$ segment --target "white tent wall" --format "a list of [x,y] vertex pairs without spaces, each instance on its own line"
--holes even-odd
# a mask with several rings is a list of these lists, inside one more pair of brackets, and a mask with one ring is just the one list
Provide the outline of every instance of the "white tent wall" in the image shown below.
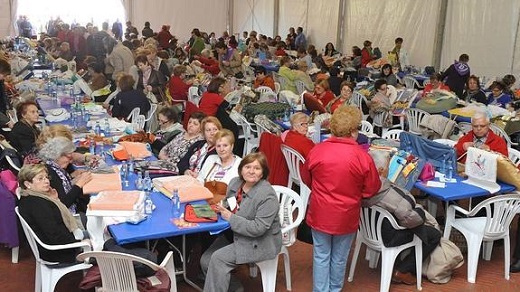
[[132,0],[129,8],[133,15],[131,17],[132,22],[140,32],[147,20],[151,23],[151,28],[155,31],[160,31],[162,25],[167,24],[171,25],[170,32],[178,38],[180,42],[187,42],[191,36],[190,33],[193,28],[198,28],[202,31],[209,32],[215,32],[219,37],[227,28],[228,1],[223,1],[193,0],[188,1],[182,0],[156,0],[152,1],[138,0]]
[[[319,54],[324,49],[326,44],[330,41],[338,49],[338,44],[336,43],[337,37],[338,21],[340,0],[329,0],[327,1],[309,1],[307,21],[306,29],[304,31],[307,38],[307,43],[315,45]],[[281,39],[285,39],[286,32]],[[288,31],[289,26],[284,29]],[[285,27],[279,27],[283,30]]]
[[[278,33],[284,41],[288,33],[288,29],[292,27],[296,28],[301,26],[303,29],[307,37],[309,37],[307,30],[307,23],[308,0],[280,0],[279,5],[280,16],[278,22]],[[318,2],[317,0],[312,2]],[[308,44],[310,41],[308,38]]]
[[[2,7],[2,9],[0,9],[0,37],[8,36],[11,35],[15,35],[15,29],[16,17],[14,14],[12,15],[11,7],[12,7],[11,0],[0,0],[0,7]],[[12,17],[15,20],[11,21]]]
[[440,0],[423,1],[407,0],[389,0],[385,1],[373,0],[349,0],[346,7],[343,52],[351,55],[351,46],[358,46],[362,49],[364,40],[370,40],[373,47],[379,47],[384,57],[394,46],[395,38],[400,37],[404,39],[403,47],[407,50],[411,64],[423,67],[433,64],[434,48],[436,28],[440,9]]
[[[463,53],[467,53],[470,58],[469,62],[471,73],[480,76],[501,76],[511,73],[513,58],[515,53],[514,46],[518,31],[518,19],[520,11],[520,0],[496,0],[490,1],[458,0],[448,2],[448,7],[441,62],[441,69],[446,68]],[[517,77],[520,72],[520,49],[516,48],[516,71]]]
[[268,36],[273,36],[274,32],[274,24],[275,2],[274,0],[238,0],[233,2],[233,32],[240,35],[240,39],[242,36],[242,32],[254,30],[261,34],[264,34]]

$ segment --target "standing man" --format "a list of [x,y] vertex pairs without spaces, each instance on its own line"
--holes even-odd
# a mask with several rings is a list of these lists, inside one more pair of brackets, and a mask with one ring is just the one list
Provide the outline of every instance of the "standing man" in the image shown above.
[[396,55],[397,66],[401,69],[409,65],[408,55],[407,51],[403,48],[402,47],[403,42],[403,38],[399,37],[395,39],[395,45],[392,51],[390,52]]
[[295,46],[297,50],[302,47],[306,49],[307,45],[307,42],[305,34],[303,33],[303,29],[302,27],[298,27],[297,29],[297,33],[295,41]]
[[441,76],[441,80],[447,79],[444,83],[449,86],[449,87],[459,98],[463,98],[463,92],[470,75],[470,68],[468,64],[469,58],[468,54],[461,54],[458,61],[455,61]]
[[115,39],[121,41],[122,41],[122,33],[123,35],[122,25],[118,18],[113,24],[111,30],[113,34]]

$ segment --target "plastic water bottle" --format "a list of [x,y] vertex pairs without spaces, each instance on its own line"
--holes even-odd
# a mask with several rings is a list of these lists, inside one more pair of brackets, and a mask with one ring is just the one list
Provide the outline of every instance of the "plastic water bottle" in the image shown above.
[[104,128],[105,136],[109,136],[111,131],[110,127],[109,120],[110,119],[106,118],[104,120]]
[[128,171],[129,173],[133,173],[135,168],[135,163],[134,159],[132,155],[131,154],[128,162]]
[[100,136],[101,134],[101,127],[99,121],[96,121],[95,128],[94,126],[94,131],[96,135],[96,136]]
[[176,219],[181,217],[181,205],[178,189],[174,189],[172,193],[171,201],[172,209],[172,217]]
[[121,169],[120,173],[122,180],[126,181],[128,172],[127,164],[125,160],[122,161]]
[[152,188],[152,181],[150,177],[149,170],[145,171],[145,175],[143,181],[143,190],[147,192],[151,192]]
[[154,205],[152,200],[150,196],[150,193],[147,192],[145,195],[144,207],[144,211],[146,215],[151,215],[153,211],[153,207]]
[[95,155],[95,151],[96,143],[93,138],[92,140],[91,138],[89,145],[89,150],[90,154]]
[[452,162],[451,160],[447,160],[446,163],[446,172],[445,176],[446,180],[451,180],[453,177],[453,169]]
[[135,185],[138,191],[139,190],[143,190],[143,180],[142,173],[140,170],[137,175],[136,182],[135,180]]
[[71,88],[69,92],[70,97],[74,100],[74,96],[75,98],[74,94],[74,90]]

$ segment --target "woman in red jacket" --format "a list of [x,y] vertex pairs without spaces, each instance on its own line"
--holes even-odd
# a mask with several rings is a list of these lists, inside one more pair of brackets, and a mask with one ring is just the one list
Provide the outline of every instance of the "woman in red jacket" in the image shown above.
[[298,112],[291,116],[290,120],[291,126],[291,130],[288,131],[286,135],[283,143],[288,146],[292,148],[302,155],[305,160],[310,151],[314,146],[314,142],[306,136],[308,131],[309,123],[309,118],[306,114],[302,112]]
[[216,116],[219,107],[228,108],[229,104],[224,98],[231,90],[229,82],[225,79],[221,77],[216,77],[208,84],[207,91],[202,94],[199,105],[199,110],[209,116]]
[[344,280],[346,264],[351,244],[359,225],[361,199],[372,197],[379,190],[381,183],[377,170],[371,157],[357,144],[358,128],[361,121],[361,114],[357,108],[344,105],[335,110],[330,122],[330,128],[333,136],[313,148],[308,155],[302,171],[302,179],[311,189],[310,204],[308,208],[306,223],[311,227],[313,240],[313,291],[341,291]]

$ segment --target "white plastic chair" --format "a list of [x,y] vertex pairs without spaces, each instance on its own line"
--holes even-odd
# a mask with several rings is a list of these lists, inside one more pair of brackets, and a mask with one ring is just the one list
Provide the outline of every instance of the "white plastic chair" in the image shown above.
[[497,135],[501,137],[506,141],[507,145],[507,146],[511,148],[512,145],[517,147],[518,143],[513,143],[510,138],[509,136],[503,129],[492,123],[490,123],[490,130],[491,130]]
[[133,122],[135,118],[137,118],[138,115],[140,115],[140,108],[136,107],[137,108],[134,108],[128,116],[127,119],[127,121],[131,121]]
[[423,88],[422,87],[418,82],[413,76],[408,76],[408,75],[404,77],[403,76],[402,80],[404,83],[406,88],[409,89],[414,89],[415,87],[419,88]]
[[423,118],[430,115],[430,114],[422,110],[415,108],[409,108],[405,109],[406,118],[408,122],[409,128],[409,132],[410,132],[417,135],[421,135],[422,133],[419,126]]
[[306,87],[304,82],[300,80],[295,80],[295,83],[294,81],[297,90],[297,94],[299,95],[303,94],[306,90]]
[[78,255],[76,259],[83,261],[89,258],[95,258],[100,270],[102,284],[101,291],[138,291],[137,286],[137,281],[134,270],[133,262],[137,262],[146,265],[155,271],[162,270],[166,271],[171,281],[171,285],[170,292],[175,292],[177,289],[173,256],[173,252],[169,251],[160,265],[158,265],[150,261],[140,257],[124,253],[104,251],[96,251],[92,252],[85,252]]
[[259,146],[259,138],[255,138],[254,133],[256,133],[252,126],[243,115],[235,111],[230,111],[230,117],[236,124],[242,128],[242,133],[237,139],[244,138],[244,146],[243,153],[242,157],[243,157],[250,153],[254,148]]
[[305,160],[302,155],[292,148],[286,145],[281,145],[281,150],[287,164],[289,171],[288,188],[291,188],[293,183],[297,184],[300,188],[300,196],[302,197],[305,207],[307,206],[310,194],[310,188],[304,184],[301,178],[300,170],[300,166],[304,164]]
[[411,242],[395,247],[386,247],[383,242],[381,231],[381,227],[384,219],[386,218],[393,228],[399,230],[407,229],[398,225],[394,217],[387,211],[377,206],[361,209],[360,223],[356,238],[355,248],[349,272],[348,281],[352,282],[358,257],[362,243],[367,246],[367,253],[369,250],[376,259],[370,262],[375,265],[370,268],[375,268],[380,253],[382,254],[381,275],[380,291],[383,292],[389,291],[391,278],[395,260],[402,251],[411,247],[415,247],[416,261],[417,290],[421,290],[422,266],[422,241],[415,234]]
[[[282,234],[294,232],[301,222],[303,221],[305,212],[304,204],[302,198],[295,192],[287,187],[274,185],[273,187],[279,197],[280,205],[280,210],[279,214],[280,218],[280,222],[283,222],[283,210],[286,208],[291,211],[289,218],[289,224],[281,229]],[[280,254],[284,256],[284,264],[286,280],[286,288],[289,292],[292,290],[289,253],[287,248],[290,244],[288,245],[283,245],[279,254],[274,259],[257,262],[256,265],[260,268],[262,280],[263,292],[274,292],[276,287],[276,280],[278,265],[278,258]]]
[[273,134],[270,130],[255,121],[257,135],[258,141],[260,141],[261,135],[265,132],[271,133]]
[[134,131],[140,131],[144,129],[146,119],[144,115],[139,115],[134,119],[132,119],[132,123]]
[[[443,237],[448,239],[450,235],[452,227],[460,231],[465,237],[468,247],[467,263],[468,269],[467,281],[471,283],[475,283],[478,264],[478,259],[480,248],[483,242],[483,259],[490,260],[494,240],[504,239],[504,267],[505,279],[509,280],[510,249],[509,227],[514,217],[520,210],[520,193],[492,197],[480,203],[473,209],[470,212],[456,205],[450,205],[448,208],[445,228]],[[481,209],[485,209],[486,213],[486,217],[474,217]],[[468,218],[455,218],[455,212],[460,212]]]
[[191,86],[188,91],[188,100],[192,102],[193,103],[198,106],[201,98],[198,92],[198,87],[194,86]]
[[151,107],[147,114],[147,116],[145,119],[145,130],[149,132],[151,129],[151,127],[153,120],[151,119],[156,117],[156,115],[155,114],[157,110],[158,106],[157,104],[151,103]]
[[369,134],[373,134],[373,127],[371,123],[367,121],[363,120],[361,122],[361,128],[360,132]]
[[274,82],[275,88],[275,93],[278,94],[280,92],[281,88],[281,84],[278,82]]
[[403,130],[397,129],[391,129],[393,130],[388,130],[388,131],[382,134],[382,139],[386,139],[399,141],[399,137],[402,132],[404,132]]
[[520,165],[520,151],[517,150],[512,148],[508,148],[508,154],[509,158],[516,166]]
[[366,120],[368,116],[367,114],[363,114],[363,110],[362,106],[364,101],[366,104],[366,99],[362,94],[357,91],[354,91],[349,101],[349,103],[357,107],[360,111],[362,115],[362,120]]
[[19,212],[18,207],[16,207],[15,211],[21,223],[22,227],[34,256],[36,261],[35,282],[35,292],[53,292],[56,285],[60,278],[69,273],[80,270],[84,270],[90,268],[90,264],[81,263],[63,267],[51,267],[59,263],[48,262],[40,258],[38,246],[40,246],[48,250],[61,250],[75,248],[83,248],[84,251],[90,251],[90,245],[86,242],[77,242],[69,244],[59,245],[49,245],[42,242],[37,236]]
[[255,91],[261,93],[269,93],[276,94],[270,87],[264,86],[260,86],[256,88]]

